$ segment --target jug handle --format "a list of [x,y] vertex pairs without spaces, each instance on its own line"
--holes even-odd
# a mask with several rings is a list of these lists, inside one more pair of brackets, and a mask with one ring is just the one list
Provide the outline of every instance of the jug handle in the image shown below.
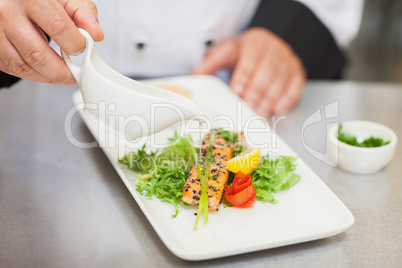
[[[61,54],[67,66],[71,72],[78,84],[80,83],[80,78],[81,66],[75,65],[71,60],[70,56],[65,52],[61,49]],[[91,55],[87,52],[93,49],[94,44],[94,41],[90,34],[84,29],[80,28],[78,29],[83,36],[84,36],[86,44],[86,54],[84,60],[85,62],[87,55]]]

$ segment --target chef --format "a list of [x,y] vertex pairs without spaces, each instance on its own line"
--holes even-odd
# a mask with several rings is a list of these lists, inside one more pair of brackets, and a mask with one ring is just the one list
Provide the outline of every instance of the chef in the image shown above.
[[0,86],[10,85],[17,77],[40,82],[68,85],[75,85],[75,81],[61,58],[48,44],[45,33],[68,54],[77,55],[84,49],[84,41],[76,27],[85,28],[97,42],[106,39],[97,45],[98,53],[107,64],[123,74],[134,77],[155,77],[193,73],[226,75],[222,70],[231,71],[230,85],[233,91],[240,96],[258,113],[265,116],[271,113],[282,113],[292,107],[300,97],[306,78],[334,79],[340,77],[345,61],[342,51],[357,33],[361,16],[363,0],[333,0],[318,1],[310,0],[293,1],[289,0],[219,0],[188,1],[184,0],[117,0],[111,1],[99,0],[92,2],[88,0],[0,0],[0,70],[13,76],[1,75]]

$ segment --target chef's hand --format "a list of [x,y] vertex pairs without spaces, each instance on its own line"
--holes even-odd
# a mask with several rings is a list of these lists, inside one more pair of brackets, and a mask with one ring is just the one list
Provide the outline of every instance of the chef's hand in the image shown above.
[[202,64],[193,71],[194,74],[213,74],[220,69],[227,68],[233,69],[233,74],[230,83],[232,90],[241,97],[259,114],[263,116],[267,116],[272,112],[276,114],[284,112],[292,107],[299,99],[303,89],[305,78],[305,71],[299,58],[293,51],[289,45],[269,31],[262,28],[252,28],[241,35],[234,39],[225,41],[211,48],[207,53]]
[[79,32],[77,26],[86,29],[97,42],[103,40],[103,33],[97,21],[97,10],[95,5],[88,0],[0,0],[0,70],[9,74],[25,79],[40,82],[68,85],[72,85],[76,84],[75,80],[61,57],[49,46],[46,38],[42,31],[46,32],[67,54],[74,55],[80,53],[85,47],[85,41],[83,36]]

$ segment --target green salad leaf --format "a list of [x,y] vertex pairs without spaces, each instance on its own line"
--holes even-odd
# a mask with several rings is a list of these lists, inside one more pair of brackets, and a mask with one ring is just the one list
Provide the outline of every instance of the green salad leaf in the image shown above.
[[251,175],[253,184],[257,191],[256,199],[262,201],[276,204],[277,202],[273,194],[282,191],[291,187],[301,180],[298,174],[293,173],[296,167],[295,163],[296,159],[294,157],[286,156],[280,156],[273,160],[272,160],[267,156],[262,156],[260,167],[257,167]]
[[174,144],[165,148],[161,151],[151,151],[147,153],[145,145],[140,149],[135,152],[131,152],[119,160],[120,163],[125,165],[130,169],[136,172],[140,173],[136,181],[137,183],[136,190],[141,194],[147,197],[155,196],[163,201],[174,205],[176,210],[173,217],[176,217],[179,211],[178,206],[185,203],[181,200],[182,196],[182,189],[189,173],[190,169],[194,162],[194,155],[195,147],[192,146],[192,140],[190,136],[182,138],[175,133],[174,137],[168,139]]
[[224,128],[219,128],[218,133],[221,136],[226,139],[227,145],[230,145],[232,143],[237,143],[239,138],[239,134],[237,133],[233,133],[229,131],[222,129]]
[[158,152],[159,151],[156,151],[148,153],[146,151],[146,145],[142,145],[144,146],[136,152],[133,152],[129,153],[119,160],[119,162],[125,165],[130,169],[136,172],[142,173],[146,173],[155,166],[156,156]]
[[243,152],[245,148],[240,144],[239,135],[238,133],[233,133],[229,131],[222,129],[224,128],[219,128],[218,132],[216,133],[218,134],[224,138],[225,138],[226,142],[228,146],[232,144],[234,144],[233,153],[232,157],[236,157],[238,155],[242,152]]
[[374,137],[370,137],[361,142],[358,142],[357,137],[354,136],[349,133],[343,131],[342,128],[343,128],[342,124],[339,124],[338,129],[338,140],[345,143],[349,145],[360,147],[370,148],[383,146],[389,144],[390,141],[385,141],[381,138]]
[[[208,205],[207,194],[209,173],[210,165],[213,161],[212,154],[213,141],[215,133],[211,134],[207,152],[203,158],[198,159],[197,151],[190,136],[180,137],[175,133],[174,137],[170,138],[172,145],[165,148],[160,151],[148,151],[145,145],[140,149],[134,152],[129,153],[118,160],[121,164],[125,165],[130,169],[138,173],[136,181],[136,190],[141,194],[147,197],[156,197],[175,206],[175,213],[171,216],[176,217],[179,211],[179,204],[189,205],[181,200],[184,186],[192,165],[197,162],[197,171],[199,175],[202,189],[195,227],[197,227],[198,220],[200,215],[204,214],[204,223],[208,222]],[[266,156],[262,156],[260,167],[257,167],[251,175],[253,184],[257,191],[257,200],[273,203],[278,203],[273,194],[290,188],[300,180],[300,176],[294,173],[295,167],[295,158],[287,156],[281,156],[273,160]],[[224,132],[232,142],[236,142],[228,133]],[[234,174],[230,174],[228,183],[232,182]],[[215,174],[211,179],[217,179]]]
[[179,211],[178,206],[184,202],[181,200],[182,196],[182,189],[184,185],[187,178],[188,173],[186,173],[183,165],[177,165],[169,163],[164,164],[166,165],[160,165],[151,170],[150,169],[150,173],[139,177],[137,183],[136,190],[141,194],[147,197],[155,196],[163,201],[171,204],[175,206],[175,213],[172,217],[176,217]]

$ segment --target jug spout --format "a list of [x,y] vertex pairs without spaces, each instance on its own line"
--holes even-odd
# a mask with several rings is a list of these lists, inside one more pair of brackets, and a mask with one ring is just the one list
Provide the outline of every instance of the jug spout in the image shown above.
[[199,108],[199,107],[194,104],[195,103],[190,102],[190,103],[182,105],[181,107],[182,113],[183,111],[184,118],[186,121],[190,120],[203,121],[203,120],[199,118],[204,115],[203,114]]
[[175,124],[180,122],[184,123],[187,121],[192,120],[202,122],[204,122],[203,118],[204,116],[200,109],[193,102],[186,98],[174,93],[168,93],[172,94],[170,98],[166,98],[162,101],[156,104],[151,105],[151,129],[149,134],[153,134],[161,131]]

